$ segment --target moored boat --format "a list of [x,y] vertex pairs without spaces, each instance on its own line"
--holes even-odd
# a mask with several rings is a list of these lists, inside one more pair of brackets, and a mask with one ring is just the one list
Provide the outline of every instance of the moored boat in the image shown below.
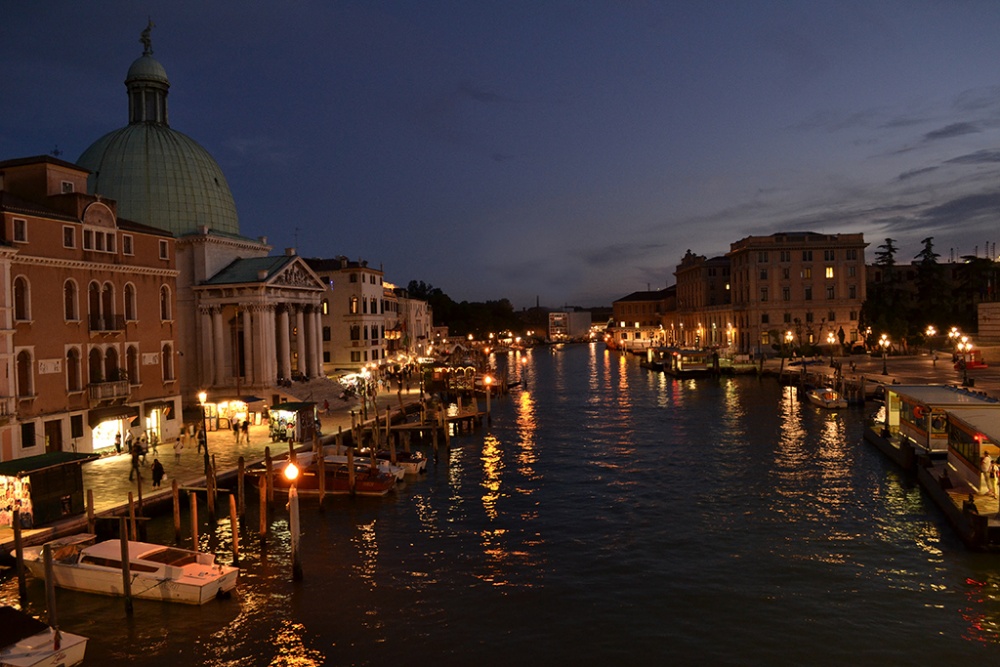
[[[403,467],[407,474],[417,474],[425,470],[427,461],[426,457],[421,451],[400,452],[396,451],[396,465]],[[387,450],[377,450],[375,459],[388,461],[391,460],[391,452]]]
[[[136,598],[200,605],[232,591],[236,586],[239,568],[217,564],[213,554],[144,542],[127,541],[131,580],[130,587],[131,595]],[[109,540],[96,543],[93,534],[81,534],[65,538],[61,538],[48,543],[52,552],[52,571],[55,586],[105,595],[123,595],[121,540]],[[24,563],[35,577],[44,579],[43,546],[24,548]]]
[[[384,496],[396,486],[396,476],[364,464],[364,459],[356,464],[352,474],[346,465],[332,464],[328,466],[324,464],[324,493],[332,495],[344,495],[351,494],[367,496]],[[284,474],[289,462],[285,460],[274,461],[272,479],[275,491],[287,493],[293,483],[299,495],[317,495],[319,491],[319,471],[312,452],[306,452],[295,457],[298,474],[292,482]],[[265,471],[259,467],[247,471],[253,475],[266,475]]]
[[[381,471],[394,476],[399,481],[403,480],[406,472],[405,468],[399,465],[393,465],[388,459],[377,459],[376,464]],[[328,454],[324,456],[324,464],[331,466],[346,466],[349,458],[345,455]],[[354,456],[353,461],[354,466],[370,467],[369,461],[368,457]]]
[[807,397],[810,402],[820,407],[828,409],[838,409],[848,407],[848,401],[832,388],[818,388],[807,391]]
[[0,612],[0,665],[7,667],[70,667],[83,663],[88,638],[59,630],[27,614],[8,606],[1,606]]

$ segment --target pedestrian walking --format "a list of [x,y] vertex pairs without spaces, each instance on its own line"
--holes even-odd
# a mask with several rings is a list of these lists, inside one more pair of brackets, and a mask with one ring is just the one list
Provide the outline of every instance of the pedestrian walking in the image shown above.
[[249,420],[243,420],[241,428],[242,434],[242,438],[245,444],[249,445]]
[[159,488],[162,480],[165,475],[165,470],[159,460],[154,458],[151,470],[152,476],[152,484],[153,488]]
[[995,497],[996,495],[995,484],[993,474],[993,462],[992,458],[988,452],[984,452],[981,457],[979,462],[980,474],[980,493],[989,495]]
[[126,431],[125,444],[125,453],[130,454],[132,453],[133,441],[133,435],[131,430]]
[[138,442],[142,465],[146,465],[146,457],[148,450],[148,441],[147,436],[144,432],[140,437]]
[[197,436],[197,453],[201,453],[202,448],[204,448],[206,455],[208,451],[207,444],[207,435],[204,427],[200,427]]
[[179,462],[181,455],[181,450],[183,449],[184,445],[182,438],[178,436],[175,442],[174,447],[175,462]]
[[239,445],[240,431],[240,425],[239,420],[234,418],[232,422],[232,426],[234,437],[234,442]]
[[140,443],[138,441],[133,444],[133,447],[131,453],[131,463],[129,480],[132,481],[135,474],[141,478],[141,474],[139,469],[141,452],[142,452]]
[[121,454],[122,450],[122,437],[119,431],[115,436],[114,444],[117,454]]

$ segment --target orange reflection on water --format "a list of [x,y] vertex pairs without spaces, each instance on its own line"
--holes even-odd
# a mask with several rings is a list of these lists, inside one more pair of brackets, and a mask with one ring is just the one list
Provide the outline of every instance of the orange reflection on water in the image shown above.
[[371,588],[377,587],[377,575],[378,543],[375,529],[376,519],[367,524],[361,524],[357,526],[358,532],[352,539],[358,550],[359,556],[359,563],[356,567],[361,579],[367,583]]
[[531,393],[527,391],[521,391],[516,400],[516,417],[518,440],[517,444],[518,454],[517,460],[520,466],[519,472],[526,477],[534,477],[535,473],[532,466],[537,462],[537,454],[535,446],[535,435],[537,428],[535,409],[536,405]]
[[276,647],[277,653],[269,664],[273,667],[312,667],[326,664],[326,657],[322,652],[307,647],[304,642],[305,626],[299,623],[292,623],[288,621],[282,621],[271,640],[271,644]]
[[487,515],[491,520],[497,518],[497,503],[501,495],[501,475],[504,465],[502,460],[499,440],[491,434],[484,437],[483,450],[481,458],[483,465],[483,476],[481,484],[485,491],[482,497],[483,505]]

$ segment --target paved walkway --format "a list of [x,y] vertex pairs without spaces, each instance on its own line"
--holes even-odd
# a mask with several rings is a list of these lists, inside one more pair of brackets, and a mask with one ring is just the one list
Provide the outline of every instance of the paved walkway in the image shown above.
[[[149,451],[145,465],[140,466],[144,502],[171,493],[172,480],[177,479],[181,487],[204,486],[204,455],[197,452],[197,445],[193,438],[176,456],[172,443],[161,444],[156,453]],[[137,499],[139,482],[129,480],[131,456],[123,454],[106,456],[82,465],[84,491],[93,490],[95,509],[97,515],[127,506],[130,490]],[[272,456],[280,456],[288,452],[288,442],[271,442],[268,425],[249,426],[249,442],[237,445],[231,430],[224,429],[208,433],[208,446],[218,474],[236,470],[240,455],[248,465],[264,458],[265,448],[270,447]],[[314,401],[319,405],[323,439],[334,437],[340,428],[347,433],[351,428],[351,411],[361,415],[360,399],[340,400],[338,384],[320,379],[305,383],[297,383],[291,388],[279,392],[293,400]],[[376,399],[380,414],[384,417],[386,408],[397,412],[402,405],[417,404],[421,398],[419,389],[380,393]],[[156,457],[164,467],[167,478],[160,489],[152,489],[151,466]],[[62,529],[57,525],[24,531],[25,540],[35,542]],[[13,541],[13,530],[4,526],[0,531],[0,547],[9,547]],[[330,401],[330,414],[322,414],[323,399]],[[296,448],[311,448],[311,443],[297,443]],[[77,517],[67,523],[80,523],[81,518]],[[369,421],[375,417],[370,410]]]

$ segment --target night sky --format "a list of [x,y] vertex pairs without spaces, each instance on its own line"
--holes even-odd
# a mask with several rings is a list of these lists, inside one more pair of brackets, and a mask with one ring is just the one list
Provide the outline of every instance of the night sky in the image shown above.
[[399,286],[421,279],[461,302],[509,298],[516,308],[605,305],[633,291],[674,284],[673,271],[687,249],[712,258],[742,237],[783,231],[864,232],[870,261],[886,236],[898,240],[900,262],[909,262],[930,235],[942,260],[994,250],[1000,218],[1000,2],[944,1],[645,2],[433,1],[138,2],[133,0],[27,2],[0,0],[0,160],[61,151],[60,157],[73,162],[92,141],[128,122],[124,76],[141,51],[140,34],[151,16],[154,54],[170,76],[170,125],[204,145],[226,172],[245,236],[266,236],[277,252],[296,246],[302,256],[365,258]]

